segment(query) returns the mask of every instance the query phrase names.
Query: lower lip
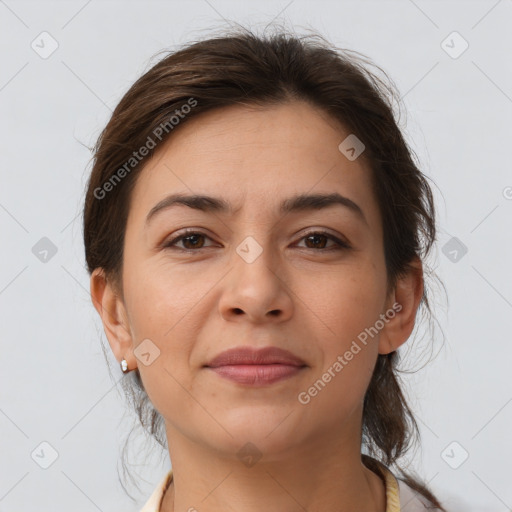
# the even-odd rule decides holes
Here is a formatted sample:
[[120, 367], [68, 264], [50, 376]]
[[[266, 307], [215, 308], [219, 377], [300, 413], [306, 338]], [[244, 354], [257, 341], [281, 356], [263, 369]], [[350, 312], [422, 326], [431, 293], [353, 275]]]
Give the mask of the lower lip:
[[269, 384], [291, 377], [299, 373], [304, 367], [281, 364], [268, 364], [264, 365], [236, 365], [213, 367], [208, 367], [220, 376], [241, 384], [253, 385], [254, 386]]

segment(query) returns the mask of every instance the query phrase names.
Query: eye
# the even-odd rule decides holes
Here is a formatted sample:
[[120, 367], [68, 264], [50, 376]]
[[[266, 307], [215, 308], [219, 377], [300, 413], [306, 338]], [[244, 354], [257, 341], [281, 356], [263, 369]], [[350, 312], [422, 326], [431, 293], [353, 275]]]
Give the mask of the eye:
[[[164, 243], [162, 247], [165, 248], [171, 248], [175, 246], [179, 249], [186, 251], [193, 251], [196, 249], [200, 249], [204, 247], [204, 242], [201, 242], [201, 239], [209, 239], [209, 237], [203, 233], [192, 230], [188, 230], [183, 233], [167, 242]], [[185, 245], [183, 247], [176, 246], [176, 244], [181, 242]]]
[[[306, 249], [310, 249], [324, 251], [340, 250], [345, 249], [351, 249], [350, 245], [331, 234], [324, 231], [312, 231], [300, 239], [306, 241]], [[209, 247], [204, 245], [204, 240], [210, 238], [203, 233], [192, 230], [188, 230], [163, 244], [162, 248], [175, 248], [186, 251], [193, 252], [194, 250]], [[334, 246], [325, 248], [326, 241], [332, 241]], [[179, 243], [183, 243], [182, 247], [178, 246]]]
[[[318, 249], [323, 251], [340, 250], [345, 249], [349, 249], [350, 245], [331, 234], [327, 232], [323, 231], [314, 231], [307, 234], [301, 239], [306, 241], [306, 248], [311, 249]], [[334, 242], [334, 247], [325, 248], [325, 240]]]

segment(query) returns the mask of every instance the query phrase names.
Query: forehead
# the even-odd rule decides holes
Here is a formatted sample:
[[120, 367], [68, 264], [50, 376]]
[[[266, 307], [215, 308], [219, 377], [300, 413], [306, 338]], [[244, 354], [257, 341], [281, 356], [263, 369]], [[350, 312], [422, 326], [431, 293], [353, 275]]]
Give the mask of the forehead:
[[350, 134], [344, 127], [322, 111], [302, 102], [263, 107], [233, 106], [217, 109], [188, 120], [159, 147], [153, 157], [142, 170], [133, 193], [130, 215], [142, 220], [157, 203], [170, 193], [201, 194], [224, 198], [237, 212], [246, 209], [260, 216], [265, 213], [278, 215], [283, 200], [296, 194], [327, 193], [338, 192], [360, 205], [369, 221], [377, 221], [378, 214], [372, 191], [370, 170], [362, 157], [350, 161], [339, 151], [338, 146]]

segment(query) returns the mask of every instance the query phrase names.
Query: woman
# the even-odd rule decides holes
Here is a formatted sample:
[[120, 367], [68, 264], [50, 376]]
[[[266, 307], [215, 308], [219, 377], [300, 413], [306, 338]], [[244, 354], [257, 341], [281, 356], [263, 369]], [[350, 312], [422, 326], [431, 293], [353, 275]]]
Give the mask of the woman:
[[396, 461], [409, 447], [417, 428], [396, 378], [397, 351], [411, 335], [420, 303], [428, 309], [422, 261], [436, 238], [432, 193], [396, 123], [389, 99], [394, 91], [364, 67], [355, 52], [332, 49], [321, 37], [300, 38], [283, 33], [263, 38], [244, 30], [196, 43], [167, 56], [143, 75], [124, 96], [98, 140], [84, 208], [84, 241], [93, 302], [100, 316], [112, 351], [120, 363], [143, 426], [159, 441], [163, 432], [172, 465], [142, 511], [357, 511], [379, 512], [445, 510], [423, 482], [401, 471]]

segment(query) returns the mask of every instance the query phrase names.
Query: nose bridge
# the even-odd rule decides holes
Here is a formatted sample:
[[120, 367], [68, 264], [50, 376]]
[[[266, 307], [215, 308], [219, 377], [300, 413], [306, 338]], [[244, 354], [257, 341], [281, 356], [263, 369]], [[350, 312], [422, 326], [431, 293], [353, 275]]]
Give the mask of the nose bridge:
[[240, 236], [240, 240], [235, 247], [236, 254], [242, 261], [248, 265], [252, 265], [258, 261], [258, 266], [264, 264], [271, 266], [276, 259], [276, 246], [272, 229], [276, 221], [272, 217], [272, 212], [263, 205], [268, 205], [268, 197], [266, 201], [261, 194], [253, 192], [253, 197], [256, 196], [260, 199], [252, 202], [244, 201], [243, 208], [235, 222], [235, 226], [236, 236]]
[[279, 257], [276, 251], [276, 247], [272, 246], [272, 239], [270, 235], [264, 235], [248, 235], [236, 246], [235, 253], [232, 260], [237, 283], [242, 289], [245, 282], [250, 287], [255, 286], [258, 288], [276, 288], [278, 279], [275, 273], [275, 267]]

